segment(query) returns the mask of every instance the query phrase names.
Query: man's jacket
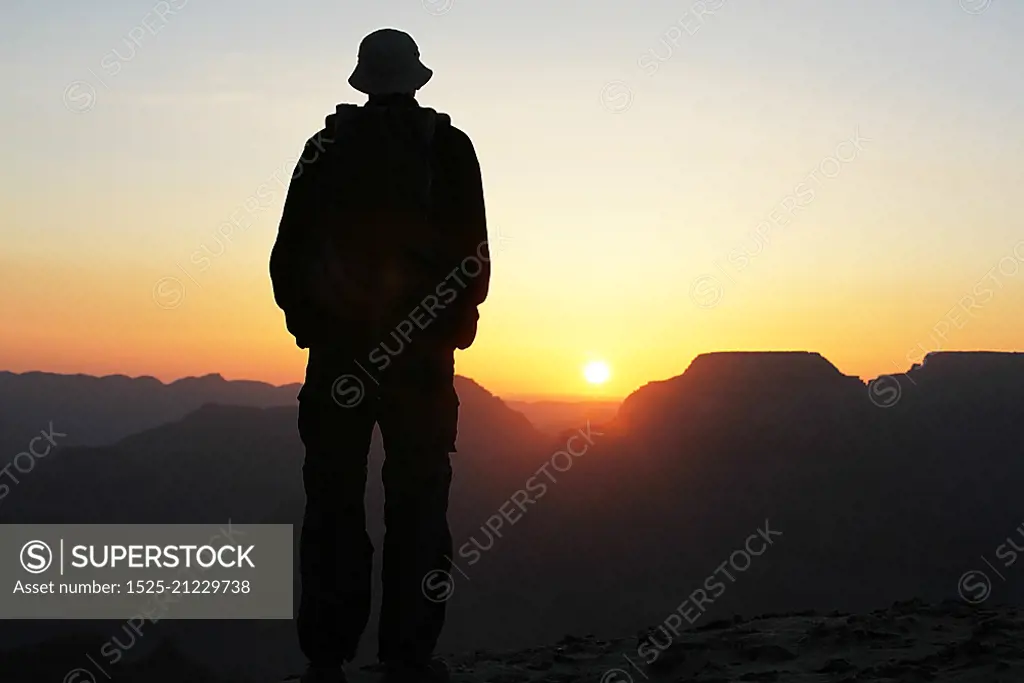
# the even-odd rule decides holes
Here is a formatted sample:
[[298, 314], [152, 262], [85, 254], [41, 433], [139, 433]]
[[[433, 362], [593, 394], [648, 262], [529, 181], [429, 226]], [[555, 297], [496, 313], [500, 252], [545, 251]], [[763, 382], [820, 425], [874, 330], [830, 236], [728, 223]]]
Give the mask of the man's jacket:
[[[341, 105], [326, 119], [324, 129], [308, 141], [294, 171], [269, 267], [276, 301], [285, 313], [287, 326], [301, 348], [337, 346], [370, 348], [388, 339], [395, 327], [418, 348], [445, 350], [468, 347], [475, 337], [479, 306], [488, 294], [490, 263], [481, 175], [474, 147], [466, 134], [451, 124], [447, 116], [419, 106], [411, 96], [371, 98], [366, 107]], [[409, 145], [415, 146], [414, 154], [405, 154]]]

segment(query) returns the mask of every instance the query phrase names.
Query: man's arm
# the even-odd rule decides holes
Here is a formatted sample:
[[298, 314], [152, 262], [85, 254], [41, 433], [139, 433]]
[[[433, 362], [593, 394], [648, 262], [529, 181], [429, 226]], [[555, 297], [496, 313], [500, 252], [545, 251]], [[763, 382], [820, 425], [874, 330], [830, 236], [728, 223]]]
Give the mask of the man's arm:
[[480, 167], [472, 142], [464, 132], [452, 127], [451, 161], [452, 165], [452, 180], [450, 212], [450, 224], [453, 229], [455, 254], [461, 274], [459, 283], [464, 286], [455, 302], [453, 340], [456, 348], [467, 349], [475, 340], [479, 316], [478, 307], [487, 297], [491, 272], [490, 251], [487, 232], [486, 216]]
[[479, 267], [481, 272], [468, 279], [465, 294], [467, 308], [472, 308], [484, 302], [488, 294], [491, 269], [485, 206], [480, 166], [474, 147], [469, 137], [455, 128], [457, 171], [456, 195], [454, 205], [455, 221], [459, 234], [459, 247], [460, 259], [470, 258], [477, 263], [466, 264], [471, 273]]
[[310, 274], [315, 256], [316, 242], [315, 236], [319, 219], [319, 208], [315, 163], [307, 163], [303, 159], [316, 159], [316, 148], [309, 141], [294, 170], [283, 210], [277, 238], [270, 256], [270, 272], [275, 300], [279, 307], [284, 311], [288, 330], [295, 336], [297, 345], [301, 348], [308, 348], [318, 313], [309, 288]]

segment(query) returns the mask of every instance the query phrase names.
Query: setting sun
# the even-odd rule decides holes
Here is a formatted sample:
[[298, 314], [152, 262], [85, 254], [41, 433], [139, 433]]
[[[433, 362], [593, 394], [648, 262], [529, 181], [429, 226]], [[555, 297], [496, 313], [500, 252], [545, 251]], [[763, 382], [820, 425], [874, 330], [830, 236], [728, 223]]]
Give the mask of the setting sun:
[[584, 376], [589, 383], [597, 385], [605, 383], [610, 377], [611, 373], [610, 368], [606, 362], [602, 361], [593, 361], [584, 366], [583, 372]]

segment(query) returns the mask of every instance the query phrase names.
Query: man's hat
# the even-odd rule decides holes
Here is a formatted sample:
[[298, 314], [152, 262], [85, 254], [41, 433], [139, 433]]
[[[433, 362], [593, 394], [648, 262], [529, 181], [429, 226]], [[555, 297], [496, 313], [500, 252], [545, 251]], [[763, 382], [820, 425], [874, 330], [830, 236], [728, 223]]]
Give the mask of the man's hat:
[[353, 88], [367, 95], [380, 95], [402, 93], [411, 93], [418, 90], [430, 80], [433, 71], [421, 63], [419, 50], [411, 35], [395, 29], [385, 28], [373, 32], [366, 36], [360, 44], [357, 65], [348, 81]]

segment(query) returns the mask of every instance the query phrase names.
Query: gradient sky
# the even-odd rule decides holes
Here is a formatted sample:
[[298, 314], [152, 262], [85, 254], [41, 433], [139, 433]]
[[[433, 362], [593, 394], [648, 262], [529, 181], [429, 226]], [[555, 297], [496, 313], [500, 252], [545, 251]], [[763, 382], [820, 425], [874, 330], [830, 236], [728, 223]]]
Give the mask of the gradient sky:
[[[474, 139], [483, 170], [493, 243], [502, 234], [477, 343], [457, 356], [457, 369], [502, 396], [626, 394], [644, 383], [681, 373], [695, 355], [711, 350], [818, 350], [846, 373], [868, 377], [907, 368], [926, 351], [941, 349], [1024, 349], [1024, 164], [1024, 4], [1014, 0], [726, 0], [569, 3], [389, 0], [384, 2], [225, 0], [112, 0], [102, 3], [8, 0], [0, 32], [0, 68], [3, 74], [0, 284], [0, 369], [180, 377], [213, 372], [280, 383], [301, 380], [306, 353], [296, 348], [272, 299], [267, 267], [289, 172], [302, 145], [339, 101], [363, 101], [346, 83], [361, 36], [384, 25], [412, 32], [435, 75], [418, 99], [445, 112]], [[587, 387], [580, 370], [590, 358], [606, 359], [614, 373], [600, 390]], [[250, 214], [245, 208], [262, 185], [273, 193]], [[230, 241], [214, 236], [234, 216]]]

